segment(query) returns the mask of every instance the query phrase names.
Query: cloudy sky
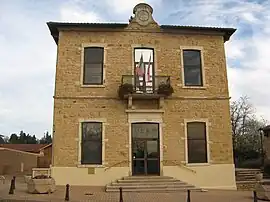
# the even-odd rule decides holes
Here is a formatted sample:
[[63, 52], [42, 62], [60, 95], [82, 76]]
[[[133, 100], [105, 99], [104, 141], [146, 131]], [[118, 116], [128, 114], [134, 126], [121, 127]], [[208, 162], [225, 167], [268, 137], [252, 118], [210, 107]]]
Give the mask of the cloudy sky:
[[[122, 22], [127, 23], [135, 4], [143, 1], [135, 0], [0, 0], [0, 123], [0, 134], [7, 135], [13, 132], [17, 133], [21, 130], [39, 137], [47, 130], [51, 132], [52, 124], [54, 80], [56, 60], [56, 45], [53, 40], [46, 25], [47, 21], [92, 22]], [[270, 70], [270, 0], [160, 0], [144, 0], [154, 8], [154, 18], [160, 24], [167, 24], [208, 26], [233, 27], [238, 29], [230, 41], [226, 43], [226, 48], [230, 94], [234, 100], [243, 95], [247, 95], [256, 108], [258, 115], [270, 120]]]

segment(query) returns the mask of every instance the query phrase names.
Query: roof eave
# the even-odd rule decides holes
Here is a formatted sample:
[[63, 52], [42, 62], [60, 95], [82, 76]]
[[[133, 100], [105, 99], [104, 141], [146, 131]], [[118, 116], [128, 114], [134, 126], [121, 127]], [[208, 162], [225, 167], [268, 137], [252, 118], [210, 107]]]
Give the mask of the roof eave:
[[[71, 23], [51, 22], [47, 22], [47, 25], [53, 38], [56, 43], [57, 44], [58, 44], [59, 36], [59, 29], [64, 28], [94, 28], [111, 29], [124, 28], [128, 26], [128, 24], [120, 23], [91, 23], [93, 24], [85, 23]], [[202, 27], [182, 26], [164, 25], [160, 25], [160, 28], [164, 30], [166, 32], [171, 31], [169, 32], [185, 31], [189, 31], [209, 33], [214, 32], [223, 36], [224, 40], [224, 42], [229, 41], [229, 40], [232, 35], [236, 30], [235, 28], [227, 28], [207, 27]]]

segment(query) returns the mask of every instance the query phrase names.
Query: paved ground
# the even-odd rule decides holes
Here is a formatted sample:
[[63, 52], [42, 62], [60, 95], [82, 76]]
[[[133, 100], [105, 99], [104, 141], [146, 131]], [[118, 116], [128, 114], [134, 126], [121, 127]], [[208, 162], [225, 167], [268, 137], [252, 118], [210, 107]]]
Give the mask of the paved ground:
[[[26, 193], [26, 185], [21, 180], [17, 180], [16, 189], [14, 195], [10, 195], [8, 194], [10, 183], [8, 180], [4, 185], [0, 183], [0, 200], [2, 197], [2, 201], [27, 201], [38, 202], [49, 201], [53, 202], [64, 201], [65, 193], [65, 187], [57, 187], [56, 192], [50, 195], [34, 195]], [[207, 192], [191, 192], [191, 202], [253, 202], [252, 196], [252, 192], [248, 191], [228, 191], [214, 190], [210, 190]], [[106, 193], [100, 189], [88, 187], [70, 187], [70, 201], [75, 202], [87, 202], [85, 201], [98, 202], [102, 201], [109, 202], [119, 202], [119, 193]], [[123, 193], [123, 201], [126, 202], [186, 202], [186, 193], [183, 192], [179, 193]], [[93, 194], [91, 195], [85, 195], [87, 194]]]

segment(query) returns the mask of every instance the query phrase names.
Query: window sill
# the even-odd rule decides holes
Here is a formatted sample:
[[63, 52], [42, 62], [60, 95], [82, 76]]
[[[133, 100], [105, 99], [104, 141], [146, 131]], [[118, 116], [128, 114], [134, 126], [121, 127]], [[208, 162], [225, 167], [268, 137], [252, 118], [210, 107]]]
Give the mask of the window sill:
[[85, 88], [105, 88], [105, 87], [104, 83], [103, 85], [84, 85], [82, 83], [80, 87]]
[[204, 90], [208, 88], [205, 86], [182, 86], [183, 89], [199, 89]]
[[209, 166], [212, 164], [208, 163], [186, 163], [186, 166], [189, 167], [194, 167], [205, 166]]
[[80, 168], [105, 168], [105, 166], [103, 165], [92, 165], [82, 164], [78, 164], [77, 167]]

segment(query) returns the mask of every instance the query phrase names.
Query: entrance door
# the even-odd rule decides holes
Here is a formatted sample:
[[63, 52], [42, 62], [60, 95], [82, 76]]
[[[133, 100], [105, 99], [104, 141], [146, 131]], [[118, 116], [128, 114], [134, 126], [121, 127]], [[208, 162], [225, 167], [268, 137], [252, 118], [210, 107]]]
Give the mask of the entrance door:
[[132, 158], [133, 156], [132, 163], [132, 171], [133, 175], [159, 175], [160, 173], [160, 162], [159, 139], [159, 124], [157, 123], [135, 123], [133, 124], [132, 125]]

